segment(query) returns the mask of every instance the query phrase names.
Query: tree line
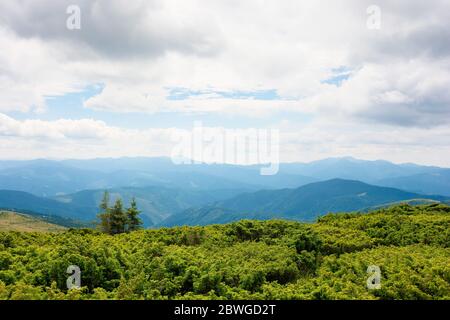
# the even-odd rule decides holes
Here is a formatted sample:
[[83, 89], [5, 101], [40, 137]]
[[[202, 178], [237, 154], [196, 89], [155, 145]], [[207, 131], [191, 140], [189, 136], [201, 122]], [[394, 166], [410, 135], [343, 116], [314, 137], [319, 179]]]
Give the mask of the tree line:
[[113, 206], [110, 206], [110, 199], [109, 192], [105, 191], [100, 205], [101, 213], [97, 215], [100, 221], [98, 226], [102, 232], [113, 235], [134, 231], [141, 229], [143, 223], [139, 216], [141, 212], [137, 207], [137, 203], [134, 197], [132, 199], [128, 208], [124, 208], [122, 198], [117, 198]]

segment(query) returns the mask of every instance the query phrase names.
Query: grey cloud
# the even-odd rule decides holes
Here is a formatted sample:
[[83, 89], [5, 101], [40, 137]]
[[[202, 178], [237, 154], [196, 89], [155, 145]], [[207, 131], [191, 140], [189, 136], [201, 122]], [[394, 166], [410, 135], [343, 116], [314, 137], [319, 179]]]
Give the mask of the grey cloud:
[[[0, 3], [0, 25], [6, 26], [22, 37], [36, 37], [48, 40], [67, 42], [71, 44], [71, 50], [78, 50], [80, 55], [91, 53], [97, 53], [107, 57], [118, 58], [138, 57], [153, 58], [170, 51], [196, 55], [213, 55], [219, 52], [221, 46], [218, 38], [220, 34], [212, 24], [207, 29], [196, 22], [184, 21], [163, 11], [164, 1], [156, 0], [143, 1], [107, 0], [60, 0], [56, 1], [48, 0], [7, 0]], [[81, 30], [67, 30], [66, 25], [67, 16], [66, 10], [69, 5], [78, 5], [81, 10]], [[210, 36], [213, 29], [216, 36]]]
[[410, 59], [424, 58], [429, 59], [444, 59], [450, 57], [450, 29], [448, 25], [438, 24], [431, 24], [418, 27], [411, 30], [402, 30], [396, 31], [391, 34], [384, 34], [378, 35], [372, 34], [368, 37], [367, 46], [362, 50], [355, 53], [355, 57], [362, 62], [377, 62], [402, 60], [406, 61]]
[[380, 63], [387, 61], [392, 62], [418, 58], [437, 59], [448, 58], [450, 54], [450, 30], [449, 26], [450, 16], [450, 2], [446, 0], [417, 1], [405, 0], [392, 1], [388, 0], [380, 0], [376, 1], [364, 1], [360, 6], [371, 4], [377, 5], [381, 11], [381, 24], [379, 30], [371, 30], [361, 24], [361, 32], [356, 34], [353, 40], [353, 49], [350, 53], [350, 60], [359, 65], [369, 62]]
[[415, 104], [411, 105], [405, 104], [385, 104], [383, 105], [373, 106], [369, 109], [354, 114], [355, 118], [370, 123], [379, 123], [403, 127], [432, 128], [438, 126], [448, 125], [450, 120], [450, 109], [447, 105]]

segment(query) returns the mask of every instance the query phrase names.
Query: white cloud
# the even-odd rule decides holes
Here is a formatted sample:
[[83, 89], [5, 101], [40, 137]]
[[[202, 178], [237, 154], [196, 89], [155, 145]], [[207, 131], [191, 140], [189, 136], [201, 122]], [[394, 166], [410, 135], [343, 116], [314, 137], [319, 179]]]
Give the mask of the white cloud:
[[152, 113], [165, 112], [194, 114], [215, 113], [251, 117], [263, 117], [277, 112], [298, 110], [299, 102], [294, 100], [261, 100], [253, 98], [228, 98], [215, 94], [199, 94], [180, 100], [168, 99], [170, 90], [146, 90], [142, 88], [107, 85], [103, 91], [99, 94], [85, 101], [84, 106], [92, 109], [110, 111], [121, 113], [139, 112]]
[[[37, 120], [19, 121], [0, 113], [0, 151], [3, 158], [19, 159], [42, 158], [53, 158], [57, 159], [132, 156], [171, 156], [173, 149], [179, 141], [174, 138], [188, 131], [175, 128], [160, 128], [133, 130], [110, 126], [103, 122], [90, 119], [45, 121]], [[368, 160], [387, 159], [397, 162], [412, 162], [445, 166], [450, 166], [450, 127], [442, 127], [432, 130], [412, 127], [393, 130], [385, 125], [377, 126], [369, 126], [347, 122], [337, 122], [321, 120], [301, 126], [294, 122], [285, 120], [270, 129], [280, 129], [280, 147], [281, 161], [309, 161], [331, 156], [344, 156], [349, 155]], [[212, 132], [222, 132], [225, 127], [208, 127], [203, 128]]]
[[350, 155], [357, 158], [371, 160], [387, 159], [397, 163], [417, 163], [450, 167], [450, 127], [446, 126], [431, 129], [416, 127], [408, 127], [394, 128], [390, 125], [376, 124], [371, 125], [343, 120], [339, 121], [328, 119], [321, 119], [312, 123], [301, 126], [288, 120], [278, 124], [282, 133], [281, 138], [281, 152], [283, 161], [309, 161], [321, 159], [333, 156], [346, 156]]
[[[135, 1], [131, 7], [128, 1], [75, 1], [82, 9], [82, 30], [70, 31], [65, 28], [66, 8], [70, 1], [27, 1], [19, 7], [15, 1], [2, 2], [0, 16], [5, 29], [0, 35], [2, 48], [11, 48], [0, 59], [0, 65], [5, 71], [2, 87], [6, 95], [0, 101], [0, 111], [44, 109], [46, 96], [72, 91], [83, 85], [102, 82], [106, 85], [105, 92], [87, 102], [86, 107], [121, 112], [158, 112], [175, 111], [223, 113], [235, 112], [235, 102], [243, 114], [253, 114], [260, 110], [267, 115], [282, 109], [308, 112], [311, 105], [329, 105], [335, 98], [339, 102], [331, 107], [339, 113], [354, 114], [372, 108], [389, 108], [402, 95], [405, 104], [415, 104], [400, 109], [407, 114], [410, 107], [428, 114], [427, 119], [438, 109], [448, 109], [449, 48], [440, 42], [447, 23], [449, 4], [437, 0], [425, 5], [418, 2], [402, 1], [394, 5], [387, 1], [378, 3], [383, 13], [382, 28], [376, 31], [366, 29], [368, 1], [350, 1], [345, 3], [284, 1], [275, 3], [256, 1], [223, 3], [219, 1], [198, 2], [194, 1]], [[276, 89], [282, 98], [296, 98], [298, 103], [243, 101], [193, 99], [184, 103], [167, 101], [164, 88], [176, 86], [196, 89], [241, 90]], [[355, 70], [353, 78], [337, 89], [321, 82], [329, 76], [332, 69], [344, 65]], [[392, 121], [386, 116], [366, 112], [369, 119], [384, 122]], [[442, 120], [441, 112], [437, 112], [437, 119]], [[402, 124], [418, 124], [406, 121]]]
[[30, 120], [19, 121], [0, 113], [0, 151], [4, 158], [80, 158], [126, 156], [132, 155], [153, 156], [169, 155], [172, 143], [171, 138], [173, 133], [180, 129], [175, 128], [134, 130], [108, 126], [104, 122], [90, 119], [72, 120], [63, 119], [54, 121]]
[[[367, 7], [373, 3], [365, 0], [335, 1], [301, 1], [289, 0], [273, 2], [258, 0], [241, 1], [157, 0], [147, 1], [103, 0], [25, 1], [3, 0], [0, 5], [0, 112], [46, 112], [46, 97], [77, 91], [89, 85], [101, 83], [105, 86], [102, 92], [86, 101], [84, 106], [102, 117], [102, 111], [116, 112], [118, 117], [128, 112], [227, 115], [250, 118], [288, 118], [293, 112], [306, 113], [314, 117], [306, 132], [297, 122], [293, 135], [299, 134], [302, 138], [286, 145], [286, 157], [295, 159], [298, 149], [328, 156], [347, 152], [362, 155], [385, 155], [392, 158], [397, 157], [394, 148], [409, 150], [404, 157], [426, 157], [426, 148], [449, 148], [446, 131], [450, 121], [450, 48], [449, 35], [450, 3], [445, 0], [420, 1], [402, 0], [396, 1], [380, 0], [377, 4], [382, 10], [381, 30], [366, 29]], [[59, 139], [81, 151], [96, 153], [97, 148], [106, 154], [121, 154], [112, 141], [127, 141], [132, 137], [152, 148], [147, 140], [139, 140], [142, 133], [109, 126], [104, 122], [93, 120], [60, 120], [55, 122], [19, 121], [4, 115], [0, 118], [2, 139], [26, 139], [26, 134], [37, 139]], [[194, 91], [222, 92], [276, 90], [281, 99], [270, 100], [246, 99], [202, 94], [182, 100], [168, 100], [168, 89], [179, 87]], [[80, 4], [82, 16], [82, 30], [66, 30], [67, 4]], [[336, 75], [335, 68], [351, 70], [349, 78], [336, 85], [324, 82]], [[105, 147], [95, 144], [88, 150], [78, 140], [111, 141]], [[37, 151], [44, 155], [66, 147], [53, 145]], [[428, 137], [427, 146], [420, 142], [420, 135]], [[329, 126], [334, 123], [345, 123], [346, 128]], [[137, 145], [132, 153], [141, 153]], [[120, 150], [133, 147], [124, 144]]]

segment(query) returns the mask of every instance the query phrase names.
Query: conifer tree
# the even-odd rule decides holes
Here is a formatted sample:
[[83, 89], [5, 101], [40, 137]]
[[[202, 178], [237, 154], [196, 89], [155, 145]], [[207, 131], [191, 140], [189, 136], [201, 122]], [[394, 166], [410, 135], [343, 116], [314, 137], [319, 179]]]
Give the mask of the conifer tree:
[[97, 215], [100, 220], [100, 224], [99, 226], [102, 232], [107, 233], [111, 233], [110, 216], [109, 199], [110, 201], [109, 192], [105, 191], [100, 205], [101, 213]]
[[142, 228], [142, 221], [139, 217], [139, 214], [142, 212], [138, 210], [136, 201], [134, 197], [133, 197], [131, 201], [130, 207], [128, 208], [126, 213], [127, 215], [127, 231], [134, 231], [139, 229]]
[[113, 234], [119, 234], [125, 232], [126, 228], [127, 221], [127, 217], [126, 214], [123, 209], [123, 205], [122, 201], [119, 197], [115, 203], [114, 207], [110, 209], [110, 233]]

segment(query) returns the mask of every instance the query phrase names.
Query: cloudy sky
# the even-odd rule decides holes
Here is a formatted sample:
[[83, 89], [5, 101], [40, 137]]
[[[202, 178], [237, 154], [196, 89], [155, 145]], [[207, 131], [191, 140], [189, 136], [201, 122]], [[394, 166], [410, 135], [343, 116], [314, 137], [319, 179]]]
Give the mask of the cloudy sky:
[[[201, 0], [1, 0], [0, 5], [0, 159], [55, 158], [78, 158], [170, 155], [173, 131], [191, 129], [195, 121], [201, 121], [205, 127], [236, 128], [267, 128], [280, 130], [281, 161], [308, 161], [328, 157], [342, 156], [450, 166], [450, 1], [446, 0], [370, 0], [325, 1]], [[81, 10], [81, 29], [67, 29], [67, 7], [76, 4]], [[382, 15], [375, 14], [370, 5], [377, 5]]]

